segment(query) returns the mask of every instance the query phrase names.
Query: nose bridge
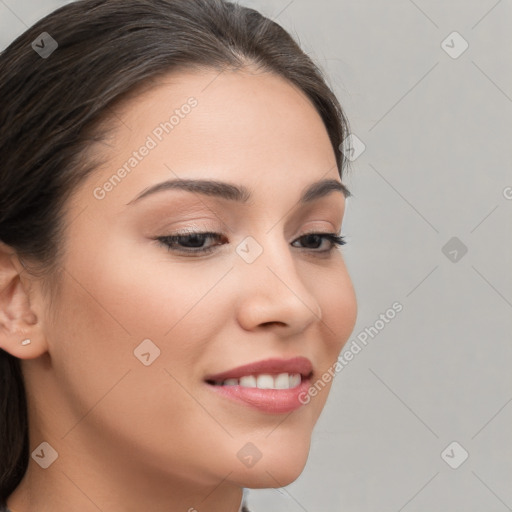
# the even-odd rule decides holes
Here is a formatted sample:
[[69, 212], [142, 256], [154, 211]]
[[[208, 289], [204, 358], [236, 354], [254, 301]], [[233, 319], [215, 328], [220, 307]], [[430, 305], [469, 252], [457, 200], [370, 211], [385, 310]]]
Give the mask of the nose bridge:
[[245, 304], [252, 304], [255, 309], [260, 312], [259, 322], [265, 322], [275, 321], [289, 324], [299, 324], [303, 327], [310, 322], [320, 320], [322, 315], [321, 308], [314, 295], [307, 287], [297, 270], [292, 248], [276, 228], [267, 233], [263, 232], [248, 236], [237, 246], [236, 251], [241, 260], [238, 265], [243, 286], [243, 300]]

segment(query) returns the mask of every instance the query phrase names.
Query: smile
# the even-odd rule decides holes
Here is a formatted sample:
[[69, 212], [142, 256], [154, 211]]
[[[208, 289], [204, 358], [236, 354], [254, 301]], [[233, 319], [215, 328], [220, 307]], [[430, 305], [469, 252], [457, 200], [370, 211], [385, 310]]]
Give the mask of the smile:
[[281, 373], [276, 375], [266, 374], [241, 376], [241, 378], [232, 378], [221, 381], [210, 381], [208, 382], [214, 385], [227, 386], [239, 386], [247, 388], [270, 389], [289, 389], [298, 387], [300, 384], [302, 379], [300, 373]]

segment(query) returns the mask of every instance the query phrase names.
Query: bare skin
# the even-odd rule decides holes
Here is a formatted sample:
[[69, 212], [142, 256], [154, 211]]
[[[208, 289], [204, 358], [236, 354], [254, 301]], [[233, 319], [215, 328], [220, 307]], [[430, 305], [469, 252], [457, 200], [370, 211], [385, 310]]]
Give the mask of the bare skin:
[[[46, 441], [58, 452], [58, 458], [45, 470], [31, 457], [26, 475], [6, 503], [15, 512], [112, 512], [159, 511], [237, 512], [243, 488], [281, 487], [294, 481], [302, 473], [309, 451], [311, 434], [327, 398], [332, 381], [307, 404], [288, 414], [272, 414], [220, 397], [204, 381], [205, 376], [261, 359], [302, 355], [311, 360], [317, 379], [333, 365], [354, 327], [357, 310], [354, 290], [339, 247], [329, 252], [330, 242], [324, 238], [316, 247], [299, 238], [309, 231], [340, 234], [346, 198], [336, 190], [304, 206], [297, 203], [304, 188], [321, 179], [340, 180], [332, 146], [319, 114], [299, 89], [271, 73], [226, 70], [181, 72], [169, 76], [115, 112], [121, 120], [108, 144], [97, 147], [108, 161], [77, 188], [66, 209], [67, 226], [61, 288], [51, 308], [38, 280], [25, 271], [14, 251], [2, 244], [0, 253], [2, 296], [0, 323], [0, 347], [21, 359], [29, 404], [30, 452]], [[181, 190], [161, 191], [129, 204], [135, 197], [153, 184], [176, 178], [220, 180], [249, 188], [252, 199], [243, 203]], [[143, 143], [155, 128], [192, 96], [198, 102], [160, 142], [137, 164], [115, 187], [103, 186]], [[179, 254], [153, 240], [188, 228], [197, 232], [211, 231], [223, 234], [222, 243], [207, 239], [202, 247], [214, 247], [212, 252], [203, 256]], [[234, 250], [249, 235], [264, 251], [250, 265]], [[133, 352], [147, 338], [160, 349], [160, 355], [146, 367]], [[236, 453], [250, 441], [263, 455], [253, 467], [243, 464]], [[32, 342], [24, 346], [19, 342], [27, 337]]]

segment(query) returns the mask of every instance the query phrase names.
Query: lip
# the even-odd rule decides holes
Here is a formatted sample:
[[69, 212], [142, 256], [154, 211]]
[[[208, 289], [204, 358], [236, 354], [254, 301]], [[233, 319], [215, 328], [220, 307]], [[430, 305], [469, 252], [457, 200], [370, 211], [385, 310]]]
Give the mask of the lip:
[[288, 359], [278, 358], [272, 358], [243, 365], [217, 374], [205, 376], [205, 381], [223, 381], [232, 378], [238, 378], [249, 375], [266, 374], [293, 373], [297, 373], [301, 374], [303, 380], [311, 376], [313, 370], [313, 366], [310, 360], [302, 356], [299, 356]]
[[[205, 377], [206, 386], [219, 396], [266, 413], [275, 414], [289, 413], [305, 405], [299, 398], [308, 393], [313, 372], [313, 366], [310, 360], [302, 356], [298, 356], [290, 359], [273, 358], [247, 364], [216, 374]], [[230, 378], [237, 379], [243, 376], [265, 374], [276, 375], [280, 373], [301, 374], [301, 382], [297, 387], [289, 389], [262, 389], [254, 387], [246, 387], [238, 385], [221, 386], [212, 384], [216, 381], [223, 381]]]
[[310, 387], [310, 378], [303, 379], [298, 387], [287, 389], [265, 389], [244, 387], [239, 385], [222, 386], [206, 384], [207, 388], [221, 397], [242, 405], [251, 407], [263, 412], [271, 414], [277, 414], [290, 413], [308, 403], [301, 401], [301, 397], [306, 396]]

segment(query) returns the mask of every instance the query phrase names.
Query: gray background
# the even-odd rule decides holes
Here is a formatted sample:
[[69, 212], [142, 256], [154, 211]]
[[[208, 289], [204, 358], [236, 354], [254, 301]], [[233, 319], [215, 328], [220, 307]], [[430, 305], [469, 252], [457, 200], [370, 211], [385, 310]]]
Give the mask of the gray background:
[[[512, 509], [512, 339], [512, 214], [512, 188], [511, 155], [512, 72], [509, 59], [512, 46], [512, 6], [509, 0], [470, 1], [396, 0], [382, 2], [367, 0], [318, 1], [296, 0], [246, 0], [240, 3], [257, 9], [286, 27], [320, 65], [347, 112], [353, 132], [367, 147], [353, 162], [346, 181], [354, 196], [348, 200], [344, 232], [349, 240], [343, 251], [358, 295], [359, 317], [349, 344], [397, 300], [404, 309], [378, 332], [336, 377], [331, 395], [314, 432], [309, 462], [299, 480], [282, 489], [249, 491], [250, 502], [255, 511], [365, 512], [459, 511], [500, 512]], [[0, 44], [2, 48], [46, 13], [67, 2], [50, 1], [0, 0]], [[460, 465], [465, 450], [470, 456]], [[469, 46], [461, 55], [464, 39]]]

